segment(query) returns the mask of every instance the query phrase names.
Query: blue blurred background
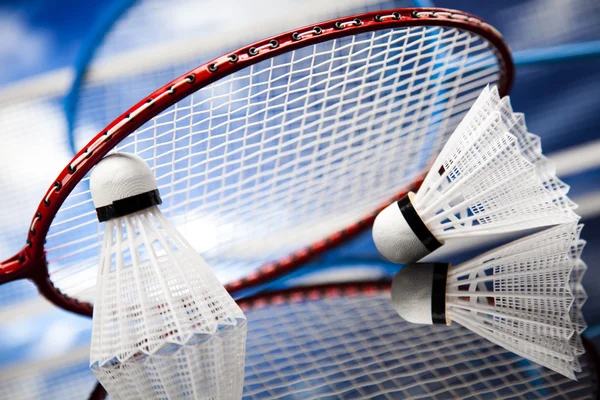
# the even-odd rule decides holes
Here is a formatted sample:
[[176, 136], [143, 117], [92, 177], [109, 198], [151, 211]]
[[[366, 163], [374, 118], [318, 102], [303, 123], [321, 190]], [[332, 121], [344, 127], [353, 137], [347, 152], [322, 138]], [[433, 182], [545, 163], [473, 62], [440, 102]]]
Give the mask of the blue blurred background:
[[[85, 87], [73, 83], [87, 67], [139, 46], [161, 40], [170, 33], [155, 25], [142, 25], [140, 21], [154, 21], [144, 17], [137, 20], [132, 17], [141, 1], [71, 0], [0, 0], [0, 184], [5, 189], [0, 204], [0, 258], [10, 257], [22, 245], [24, 232], [38, 201], [50, 182], [77, 148], [101, 128], [77, 126], [77, 112], [83, 108]], [[388, 1], [347, 0], [348, 6], [342, 0], [331, 13], [307, 11], [307, 22], [329, 18], [333, 14], [345, 15], [357, 10], [383, 8], [414, 5], [446, 7], [467, 11], [483, 18], [500, 30], [513, 50], [517, 67], [516, 81], [510, 96], [514, 109], [525, 113], [529, 130], [542, 137], [543, 149], [557, 162], [559, 175], [571, 188], [571, 197], [580, 204], [584, 223], [583, 238], [588, 241], [583, 258], [589, 266], [584, 281], [589, 298], [584, 310], [589, 326], [588, 337], [600, 337], [600, 295], [600, 155], [600, 2], [596, 0], [510, 0], [499, 2], [483, 2], [474, 0]], [[9, 301], [0, 301], [0, 390], [10, 385], [5, 371], [27, 363], [71, 354], [74, 360], [85, 360], [91, 321], [56, 310], [37, 310], [39, 303], [28, 303], [34, 289], [28, 282], [21, 282], [10, 296], [23, 296], [23, 306], [17, 316], [12, 308], [1, 307]], [[206, 60], [248, 40], [241, 29], [253, 16], [238, 10], [234, 1], [212, 2], [204, 1], [201, 17], [186, 9], [191, 16], [179, 25], [200, 26], [205, 35], [213, 35], [216, 29], [237, 33], [240, 39], [206, 51], [199, 59]], [[370, 264], [388, 271], [391, 267], [379, 259], [369, 235], [365, 235], [350, 245], [324, 258], [322, 263], [329, 266]], [[280, 1], [272, 13], [282, 26], [271, 25], [274, 32], [252, 29], [249, 35], [258, 38], [303, 24], [301, 18], [285, 25], [279, 13], [295, 4], [296, 10], [308, 11], [315, 1], [297, 0], [293, 2]], [[60, 376], [85, 376], [86, 391], [94, 378], [76, 368], [58, 371], [45, 380], [46, 384], [61, 382]], [[174, 10], [164, 11], [164, 4], [155, 1], [149, 9], [159, 11], [161, 19], [178, 21], [184, 15]], [[108, 110], [106, 118], [114, 117], [134, 100], [115, 100], [115, 110]], [[479, 249], [453, 256], [457, 261], [478, 254]], [[121, 36], [109, 36], [115, 26], [125, 33]], [[131, 16], [136, 23], [118, 25]], [[187, 34], [194, 30], [181, 29]]]

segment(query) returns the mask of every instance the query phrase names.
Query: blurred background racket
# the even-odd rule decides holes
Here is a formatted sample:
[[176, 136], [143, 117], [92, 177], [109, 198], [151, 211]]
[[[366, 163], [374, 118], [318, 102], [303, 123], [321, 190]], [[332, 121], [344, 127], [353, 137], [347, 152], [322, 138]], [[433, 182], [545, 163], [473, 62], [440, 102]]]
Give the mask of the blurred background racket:
[[[576, 382], [504, 350], [456, 324], [449, 326], [416, 326], [405, 323], [394, 311], [389, 300], [389, 280], [379, 280], [309, 286], [262, 294], [244, 299], [239, 302], [248, 318], [249, 325], [244, 399], [304, 398], [386, 398], [441, 399], [450, 398], [581, 399], [597, 398], [598, 355], [592, 344], [584, 339], [587, 352], [581, 357], [582, 369]], [[37, 399], [50, 392], [67, 400], [86, 398], [94, 387], [94, 378], [88, 367], [88, 348], [84, 346], [68, 354], [42, 363], [22, 365], [0, 375], [0, 384], [8, 398]], [[100, 387], [92, 398], [100, 399], [105, 396]]]
[[163, 199], [162, 210], [203, 256], [234, 295], [247, 295], [262, 283], [284, 273], [369, 227], [377, 210], [415, 184], [483, 87], [493, 83], [505, 94], [512, 83], [512, 60], [499, 32], [481, 20], [459, 12], [431, 9], [400, 9], [374, 13], [360, 14], [305, 27], [266, 39], [225, 54], [185, 74], [145, 98], [107, 126], [70, 161], [44, 195], [30, 224], [25, 248], [1, 265], [1, 283], [26, 278], [33, 280], [42, 294], [57, 306], [90, 316], [101, 235], [89, 193], [87, 174], [94, 164], [112, 150], [132, 152], [146, 159], [154, 171]]

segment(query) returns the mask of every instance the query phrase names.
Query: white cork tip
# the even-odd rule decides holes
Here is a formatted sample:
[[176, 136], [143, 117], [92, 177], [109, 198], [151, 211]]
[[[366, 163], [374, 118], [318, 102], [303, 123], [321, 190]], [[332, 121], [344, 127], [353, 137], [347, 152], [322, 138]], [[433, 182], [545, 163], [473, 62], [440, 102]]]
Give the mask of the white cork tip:
[[415, 234], [405, 219], [397, 203], [398, 202], [394, 202], [381, 211], [375, 219], [372, 231], [373, 239], [378, 250], [386, 259], [392, 262], [402, 264], [406, 264], [418, 261], [430, 253], [430, 252]]
[[391, 295], [393, 306], [399, 315], [407, 322], [418, 324], [433, 324], [432, 313], [433, 266], [429, 264], [412, 264], [404, 267], [397, 273], [392, 282]]
[[105, 207], [112, 204], [116, 201], [152, 191], [157, 189], [157, 185], [151, 169], [143, 159], [136, 155], [125, 153], [116, 153], [108, 156], [98, 163], [90, 175], [90, 189], [95, 208]]

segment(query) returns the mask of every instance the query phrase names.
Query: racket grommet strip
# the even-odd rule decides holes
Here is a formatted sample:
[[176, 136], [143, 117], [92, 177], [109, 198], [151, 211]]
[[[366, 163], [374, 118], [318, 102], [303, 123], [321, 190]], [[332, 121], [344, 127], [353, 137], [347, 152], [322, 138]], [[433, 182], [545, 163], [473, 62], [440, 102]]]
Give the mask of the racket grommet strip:
[[42, 218], [42, 214], [39, 212], [37, 212], [31, 224], [30, 229], [30, 233], [31, 235], [35, 235], [36, 233], [35, 227], [38, 221], [40, 221]]
[[[401, 14], [398, 12], [394, 12], [388, 15], [377, 15], [374, 17], [374, 21], [377, 22], [383, 22], [387, 20], [400, 20], [401, 18]], [[413, 13], [413, 17], [415, 16]]]
[[50, 206], [50, 198], [52, 194], [52, 193], [59, 192], [62, 187], [62, 183], [60, 181], [56, 181], [53, 186], [54, 187], [50, 189], [47, 194], [43, 201], [43, 202], [46, 207]]
[[193, 84], [196, 80], [196, 79], [195, 75], [191, 74], [190, 74], [186, 76], [185, 79], [186, 80], [188, 84]]
[[[313, 29], [301, 33], [297, 32], [292, 33], [291, 37], [293, 41], [298, 41], [302, 39], [303, 37], [308, 35], [313, 36], [321, 35], [323, 33], [323, 29], [318, 26], [314, 26]], [[350, 23], [354, 23], [354, 19], [353, 21]]]
[[213, 72], [213, 73], [217, 71], [218, 69], [218, 68], [217, 64], [213, 63], [208, 66], [208, 70], [209, 72]]
[[444, 11], [421, 11], [413, 10], [411, 13], [412, 17], [417, 18], [436, 18], [453, 19], [473, 23], [492, 32], [499, 37], [502, 38], [502, 34], [495, 28], [491, 25], [479, 19], [470, 16]]
[[275, 49], [279, 47], [279, 43], [277, 40], [273, 39], [267, 43], [263, 45], [256, 47], [250, 47], [248, 50], [248, 54], [251, 56], [255, 56], [264, 51], [267, 50]]
[[238, 55], [236, 54], [230, 54], [228, 57], [230, 63], [236, 63], [239, 59]]
[[349, 21], [344, 22], [338, 21], [334, 23], [334, 27], [335, 29], [340, 30], [350, 26], [360, 26], [364, 23], [361, 19], [357, 18], [354, 19]]
[[440, 17], [444, 18], [453, 19], [453, 14], [449, 12], [436, 12], [435, 15], [432, 16], [436, 17]]

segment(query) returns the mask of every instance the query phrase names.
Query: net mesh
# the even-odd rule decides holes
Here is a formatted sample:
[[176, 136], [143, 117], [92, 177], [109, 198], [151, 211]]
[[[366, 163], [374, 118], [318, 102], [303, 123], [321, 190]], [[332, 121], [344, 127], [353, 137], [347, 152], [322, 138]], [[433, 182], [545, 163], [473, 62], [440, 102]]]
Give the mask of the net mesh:
[[524, 116], [513, 112], [508, 97], [500, 99], [496, 88], [486, 88], [448, 141], [436, 160], [416, 195], [414, 204], [424, 222], [432, 233], [440, 240], [484, 233], [500, 233], [573, 221], [579, 218], [572, 210], [577, 207], [567, 196], [569, 187], [556, 177], [554, 164], [542, 155], [539, 137], [527, 132]]
[[[163, 200], [162, 211], [211, 266], [223, 283], [246, 275], [262, 264], [282, 257], [360, 220], [414, 180], [436, 155], [444, 141], [485, 86], [498, 81], [501, 68], [491, 45], [479, 36], [464, 30], [436, 27], [410, 27], [359, 34], [310, 46], [258, 63], [196, 92], [151, 120], [122, 142], [116, 150], [135, 153], [145, 159], [153, 169]], [[90, 197], [87, 177], [71, 193], [51, 225], [46, 247], [52, 281], [64, 292], [76, 298], [89, 300], [94, 283], [101, 232]]]
[[580, 371], [578, 357], [584, 352], [579, 335], [586, 327], [580, 310], [587, 296], [581, 285], [581, 279], [587, 267], [580, 258], [585, 242], [579, 238], [582, 226], [573, 223], [560, 225], [491, 251], [472, 260], [451, 269], [448, 274], [447, 305], [446, 313], [449, 318], [487, 338], [521, 355], [574, 379], [574, 371]]
[[[596, 397], [595, 365], [589, 351], [581, 359], [582, 370], [574, 381], [520, 357], [491, 343], [457, 324], [449, 326], [423, 326], [406, 324], [394, 311], [387, 295], [356, 295], [348, 298], [340, 292], [334, 291], [339, 298], [321, 298], [321, 291], [309, 296], [312, 300], [300, 301], [302, 295], [292, 304], [282, 297], [276, 306], [263, 303], [263, 307], [244, 310], [249, 322], [244, 391], [244, 399], [329, 398], [384, 398], [445, 399], [450, 398], [473, 399], [587, 399]], [[83, 399], [92, 391], [93, 376], [88, 367], [87, 348], [64, 359], [50, 360], [46, 363], [51, 369], [44, 369], [39, 362], [24, 368], [6, 368], [0, 375], [0, 385], [6, 398], [31, 399]]]

